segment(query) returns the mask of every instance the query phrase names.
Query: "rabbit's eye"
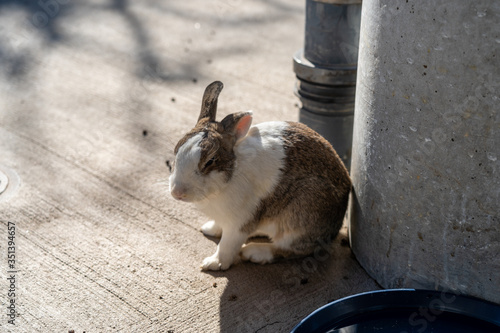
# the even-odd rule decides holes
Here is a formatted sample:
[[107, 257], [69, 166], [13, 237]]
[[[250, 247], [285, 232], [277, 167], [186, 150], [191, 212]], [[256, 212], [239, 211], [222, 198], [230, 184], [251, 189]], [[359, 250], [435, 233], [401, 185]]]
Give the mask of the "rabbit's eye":
[[166, 160], [166, 165], [169, 170], [169, 172], [173, 172], [172, 171], [174, 167], [175, 162], [171, 162], [170, 160]]
[[204, 167], [204, 169], [206, 169], [213, 165], [215, 163], [215, 159], [214, 157], [212, 158], [206, 162], [206, 163]]

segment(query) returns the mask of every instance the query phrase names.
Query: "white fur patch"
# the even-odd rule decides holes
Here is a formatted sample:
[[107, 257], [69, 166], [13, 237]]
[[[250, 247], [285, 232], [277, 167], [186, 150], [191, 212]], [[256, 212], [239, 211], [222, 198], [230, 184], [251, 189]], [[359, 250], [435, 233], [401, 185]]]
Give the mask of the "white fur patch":
[[[192, 170], [197, 169], [198, 164], [200, 160], [201, 154], [201, 149], [199, 145], [205, 134], [204, 132], [200, 132], [189, 139], [180, 147], [177, 153], [176, 158], [176, 163], [177, 169], [188, 170]], [[176, 174], [176, 172], [173, 173]]]
[[236, 163], [233, 175], [226, 187], [219, 194], [196, 203], [199, 209], [215, 220], [222, 229], [231, 228], [240, 228], [251, 219], [260, 201], [272, 192], [280, 178], [285, 161], [285, 153], [283, 145], [283, 132], [289, 125], [285, 122], [268, 122], [251, 127], [247, 136], [235, 146]]
[[202, 231], [204, 235], [212, 237], [221, 237], [222, 233], [222, 228], [215, 223], [216, 222], [212, 220], [207, 222], [201, 227], [201, 231]]

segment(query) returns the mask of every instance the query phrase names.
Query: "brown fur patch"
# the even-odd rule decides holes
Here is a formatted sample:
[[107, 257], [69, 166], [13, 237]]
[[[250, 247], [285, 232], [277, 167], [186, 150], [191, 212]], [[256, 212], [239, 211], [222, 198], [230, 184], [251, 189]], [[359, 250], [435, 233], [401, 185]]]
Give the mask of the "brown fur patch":
[[[235, 154], [233, 150], [234, 144], [234, 140], [224, 132], [220, 123], [210, 123], [210, 125], [205, 138], [200, 143], [202, 150], [200, 161], [198, 167], [201, 174], [208, 174], [213, 171], [223, 172], [226, 177], [226, 181], [230, 180], [234, 171]], [[212, 160], [211, 164], [208, 167], [206, 163]]]
[[204, 118], [208, 118], [208, 120], [214, 122], [216, 118], [217, 106], [218, 97], [223, 88], [223, 84], [219, 81], [215, 81], [208, 85], [205, 90], [203, 96], [202, 100], [202, 104], [200, 114], [198, 120], [199, 121]]

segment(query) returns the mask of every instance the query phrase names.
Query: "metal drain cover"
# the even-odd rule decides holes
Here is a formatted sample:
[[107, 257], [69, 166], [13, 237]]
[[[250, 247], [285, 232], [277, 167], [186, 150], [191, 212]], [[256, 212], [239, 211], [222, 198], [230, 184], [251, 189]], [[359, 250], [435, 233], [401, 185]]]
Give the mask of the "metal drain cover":
[[9, 182], [9, 180], [6, 174], [1, 171], [3, 170], [0, 170], [0, 195], [6, 190]]
[[16, 192], [19, 187], [20, 183], [20, 179], [17, 173], [13, 170], [0, 164], [0, 202], [6, 201]]

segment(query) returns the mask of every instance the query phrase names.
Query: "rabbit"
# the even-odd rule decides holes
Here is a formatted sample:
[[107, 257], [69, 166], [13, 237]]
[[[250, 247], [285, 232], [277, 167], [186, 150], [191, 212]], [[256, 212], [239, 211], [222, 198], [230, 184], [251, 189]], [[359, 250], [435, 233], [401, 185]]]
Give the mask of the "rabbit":
[[[301, 123], [280, 121], [265, 122], [252, 127], [252, 111], [229, 114], [221, 122], [216, 122], [217, 101], [223, 85], [219, 80], [207, 86], [203, 96], [201, 110], [196, 126], [179, 141], [174, 149], [175, 159], [169, 179], [169, 189], [172, 196], [179, 201], [194, 203], [198, 209], [212, 219], [200, 228], [206, 236], [221, 237], [214, 255], [203, 259], [201, 270], [225, 270], [241, 259], [260, 264], [271, 263], [279, 258], [306, 256], [312, 254], [319, 244], [331, 241], [339, 232], [347, 206], [351, 183], [347, 169], [333, 148], [322, 136]], [[268, 236], [270, 242], [251, 242], [251, 236]]]

